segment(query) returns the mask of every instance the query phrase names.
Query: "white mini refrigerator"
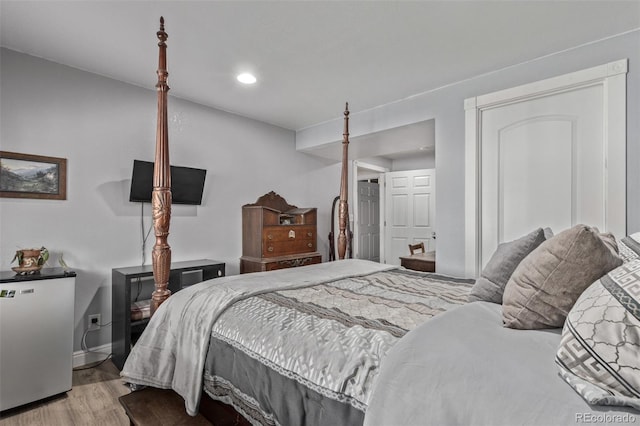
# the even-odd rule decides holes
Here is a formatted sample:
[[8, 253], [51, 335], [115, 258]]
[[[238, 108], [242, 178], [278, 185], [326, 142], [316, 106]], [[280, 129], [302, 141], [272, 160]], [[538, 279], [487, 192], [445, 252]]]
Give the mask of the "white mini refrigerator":
[[0, 272], [0, 412], [12, 408], [68, 391], [72, 386], [75, 280], [75, 272], [66, 272], [59, 268], [41, 269], [39, 274], [27, 276], [17, 276], [12, 272]]

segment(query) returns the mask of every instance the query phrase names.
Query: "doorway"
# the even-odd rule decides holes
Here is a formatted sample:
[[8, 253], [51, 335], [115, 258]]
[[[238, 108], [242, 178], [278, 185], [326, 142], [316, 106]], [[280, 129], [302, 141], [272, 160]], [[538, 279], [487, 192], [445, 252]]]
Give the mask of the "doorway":
[[359, 180], [357, 184], [358, 220], [357, 224], [358, 228], [357, 234], [358, 238], [359, 258], [369, 260], [376, 262], [380, 262], [380, 239], [381, 235], [380, 210], [380, 186], [377, 178], [372, 179]]
[[385, 227], [384, 240], [386, 257], [384, 263], [400, 265], [400, 256], [409, 256], [409, 246], [418, 243], [424, 243], [425, 251], [435, 251], [435, 227], [436, 221], [435, 196], [436, 176], [435, 169], [423, 169], [419, 170], [385, 172], [385, 186], [384, 190], [385, 208]]
[[[375, 259], [382, 263], [386, 263], [384, 237], [384, 222], [385, 214], [384, 191], [385, 173], [393, 171], [407, 171], [431, 168], [435, 169], [435, 119], [431, 118], [422, 121], [352, 137], [349, 143], [349, 158], [353, 159], [348, 163], [349, 189], [349, 222], [353, 237], [351, 249], [352, 257], [357, 258]], [[307, 154], [330, 160], [331, 164], [342, 161], [342, 141], [337, 140], [301, 150]], [[359, 193], [358, 188], [360, 181], [375, 184], [377, 181], [380, 198], [377, 204], [379, 207], [377, 216], [372, 212], [377, 202], [370, 200], [366, 204], [367, 213], [360, 219]], [[378, 236], [372, 229], [379, 220], [380, 232]], [[367, 222], [367, 228], [361, 231], [358, 229], [361, 222]], [[372, 247], [378, 242], [379, 251]], [[360, 236], [361, 232], [369, 237]]]
[[354, 258], [365, 259], [390, 264], [400, 264], [399, 257], [409, 254], [408, 245], [423, 241], [428, 251], [435, 250], [435, 169], [428, 169], [397, 171], [389, 171], [389, 168], [355, 160], [353, 164], [353, 178], [352, 187], [356, 188], [353, 192], [353, 217], [354, 223], [353, 254]]
[[355, 160], [352, 163], [352, 172], [353, 180], [350, 185], [353, 189], [353, 228], [353, 257], [384, 263], [384, 245], [382, 241], [384, 233], [384, 199], [381, 195], [384, 184], [384, 175], [389, 171], [387, 167]]

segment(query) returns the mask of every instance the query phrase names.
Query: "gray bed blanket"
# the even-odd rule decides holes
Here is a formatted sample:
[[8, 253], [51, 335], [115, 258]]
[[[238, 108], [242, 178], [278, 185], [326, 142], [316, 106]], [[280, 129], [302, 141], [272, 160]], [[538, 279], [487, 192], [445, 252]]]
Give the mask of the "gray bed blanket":
[[299, 288], [347, 277], [361, 275], [393, 268], [392, 266], [354, 259], [346, 260], [283, 270], [225, 277], [196, 284], [173, 295], [157, 310], [140, 338], [133, 348], [120, 374], [127, 382], [167, 389], [171, 388], [184, 398], [187, 412], [196, 416], [202, 388], [204, 364], [213, 324], [228, 306], [247, 297], [273, 290]]
[[205, 365], [205, 390], [211, 397], [232, 405], [254, 425], [303, 425], [308, 426], [361, 425], [371, 392], [375, 387], [381, 364], [389, 350], [408, 332], [436, 315], [466, 302], [472, 281], [398, 268], [294, 289], [273, 291], [239, 301], [227, 309], [215, 323], [212, 330], [211, 345]]

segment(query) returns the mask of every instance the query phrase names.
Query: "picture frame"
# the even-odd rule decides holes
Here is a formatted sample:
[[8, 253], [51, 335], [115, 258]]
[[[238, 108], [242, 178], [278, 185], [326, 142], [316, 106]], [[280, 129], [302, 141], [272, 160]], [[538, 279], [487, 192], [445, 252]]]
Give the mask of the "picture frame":
[[0, 198], [22, 198], [66, 200], [67, 194], [67, 158], [62, 158], [0, 151]]

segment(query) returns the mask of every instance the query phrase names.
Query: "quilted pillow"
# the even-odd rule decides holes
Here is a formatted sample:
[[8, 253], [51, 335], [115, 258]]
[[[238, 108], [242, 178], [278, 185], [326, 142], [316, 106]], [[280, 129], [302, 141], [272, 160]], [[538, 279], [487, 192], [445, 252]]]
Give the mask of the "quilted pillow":
[[596, 229], [583, 225], [577, 225], [543, 242], [520, 263], [507, 283], [503, 297], [503, 320], [506, 327], [520, 329], [558, 328], [563, 326], [567, 314], [582, 292], [590, 285], [605, 274], [622, 264], [622, 260], [606, 245]]
[[628, 236], [624, 238], [619, 242], [618, 246], [620, 255], [625, 262], [640, 258], [640, 232]]
[[484, 301], [501, 304], [505, 287], [509, 279], [516, 268], [525, 257], [545, 240], [545, 234], [552, 235], [549, 228], [547, 232], [541, 228], [539, 228], [516, 240], [499, 244], [495, 252], [492, 256], [473, 286], [468, 297], [469, 302], [478, 301]]
[[563, 329], [561, 342], [555, 358], [561, 376], [571, 386], [590, 404], [601, 405], [626, 405], [640, 410], [640, 259], [635, 259], [620, 266], [591, 285], [579, 298], [569, 313]]

